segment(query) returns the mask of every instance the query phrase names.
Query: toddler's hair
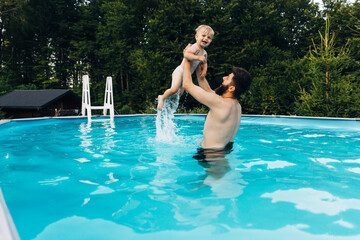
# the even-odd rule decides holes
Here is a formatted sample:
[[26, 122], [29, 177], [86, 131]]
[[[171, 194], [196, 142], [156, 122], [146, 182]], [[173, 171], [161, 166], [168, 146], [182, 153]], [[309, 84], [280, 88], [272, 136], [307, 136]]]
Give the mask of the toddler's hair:
[[210, 35], [214, 36], [215, 32], [214, 34], [214, 31], [210, 26], [206, 25], [202, 25], [198, 26], [195, 30], [197, 34], [200, 30], [204, 29], [205, 32], [210, 34]]

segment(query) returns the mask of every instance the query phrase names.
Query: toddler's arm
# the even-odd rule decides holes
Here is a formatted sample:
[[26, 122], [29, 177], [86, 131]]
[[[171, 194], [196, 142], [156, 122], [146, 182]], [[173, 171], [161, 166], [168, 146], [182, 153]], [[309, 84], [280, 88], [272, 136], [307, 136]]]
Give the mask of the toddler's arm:
[[197, 49], [196, 49], [195, 45], [191, 45], [193, 46], [187, 47], [186, 51], [185, 49], [184, 57], [190, 61], [194, 60], [198, 60], [202, 62], [202, 63], [206, 63], [206, 58], [205, 56], [201, 56], [195, 55], [201, 50]]

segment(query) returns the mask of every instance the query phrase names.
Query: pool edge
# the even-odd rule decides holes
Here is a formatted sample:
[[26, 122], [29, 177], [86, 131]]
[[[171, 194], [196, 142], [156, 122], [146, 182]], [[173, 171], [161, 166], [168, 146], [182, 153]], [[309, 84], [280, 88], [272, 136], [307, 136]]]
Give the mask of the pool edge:
[[[275, 118], [308, 119], [312, 119], [333, 120], [343, 120], [356, 121], [360, 121], [360, 118], [350, 118], [330, 117], [326, 117], [304, 116], [282, 115], [266, 115], [246, 114], [242, 114], [242, 116], [247, 117], [256, 117]], [[27, 121], [36, 120], [57, 119], [87, 119], [87, 117], [85, 116], [60, 116], [56, 117], [43, 117], [29, 118], [7, 119], [0, 119], [0, 125], [3, 124], [13, 121]], [[114, 116], [115, 118], [120, 117], [125, 117], [146, 116], [155, 116], [158, 114], [125, 114], [123, 115], [116, 115]], [[173, 115], [178, 116], [186, 116], [190, 115], [199, 116], [205, 115], [207, 114], [187, 113], [178, 113]], [[98, 118], [105, 117], [107, 116], [97, 115], [93, 115], [93, 117]]]
[[0, 239], [5, 240], [20, 240], [20, 238], [17, 231], [14, 223], [12, 219], [9, 211], [5, 202], [2, 192], [0, 187]]

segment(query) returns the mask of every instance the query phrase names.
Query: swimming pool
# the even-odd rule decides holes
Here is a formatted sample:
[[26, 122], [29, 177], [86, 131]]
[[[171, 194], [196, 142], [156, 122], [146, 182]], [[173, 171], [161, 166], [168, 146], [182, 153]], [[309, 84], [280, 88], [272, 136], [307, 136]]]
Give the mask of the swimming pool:
[[174, 120], [177, 126], [176, 139], [166, 142], [156, 140], [155, 116], [136, 116], [132, 117], [117, 117], [113, 124], [106, 120], [88, 124], [86, 119], [54, 119], [30, 121], [13, 121], [0, 126], [0, 186], [21, 239], [220, 239], [360, 239], [360, 121], [319, 119], [262, 117], [244, 116], [231, 153], [208, 162], [193, 159], [201, 140], [204, 116], [176, 116]]

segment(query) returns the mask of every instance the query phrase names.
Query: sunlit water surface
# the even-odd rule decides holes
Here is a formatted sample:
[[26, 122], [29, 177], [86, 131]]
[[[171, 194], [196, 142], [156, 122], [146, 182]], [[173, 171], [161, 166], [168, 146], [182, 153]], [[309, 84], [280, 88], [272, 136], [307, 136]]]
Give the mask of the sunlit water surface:
[[360, 239], [360, 141], [359, 122], [291, 119], [251, 117], [243, 117], [240, 128], [236, 136], [233, 151], [229, 155], [209, 162], [199, 161], [193, 158], [201, 140], [205, 116], [177, 116], [173, 119], [176, 126], [176, 141], [156, 141], [155, 116], [115, 118], [113, 123], [107, 120], [88, 124], [86, 119], [61, 119], [15, 122], [0, 125], [0, 185], [21, 239], [213, 239], [302, 239]]

